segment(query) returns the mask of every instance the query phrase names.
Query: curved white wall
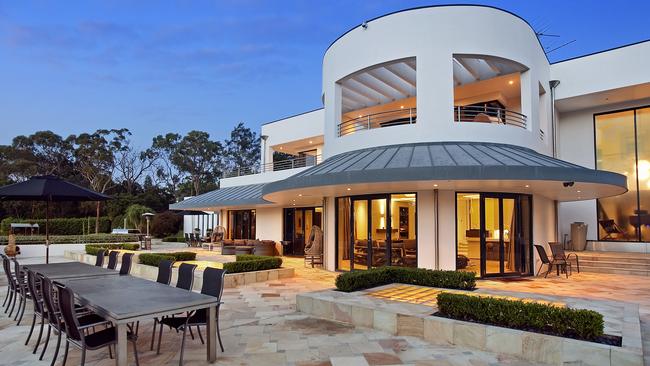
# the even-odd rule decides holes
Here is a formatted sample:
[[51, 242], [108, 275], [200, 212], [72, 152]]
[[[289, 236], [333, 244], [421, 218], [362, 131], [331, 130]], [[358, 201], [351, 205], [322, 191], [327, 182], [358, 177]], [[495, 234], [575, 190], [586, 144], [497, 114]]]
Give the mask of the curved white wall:
[[[492, 8], [475, 6], [441, 6], [404, 11], [368, 22], [366, 30], [360, 26], [352, 30], [334, 43], [326, 52], [323, 63], [323, 92], [325, 96], [325, 147], [323, 153], [325, 158], [343, 152], [372, 146], [427, 141], [477, 141], [511, 143], [532, 148], [542, 153], [550, 154], [550, 131], [544, 131], [547, 137], [544, 142], [540, 138], [540, 126], [538, 106], [538, 82], [548, 91], [549, 65], [532, 29], [523, 20], [509, 13]], [[416, 57], [417, 69], [417, 100], [418, 120], [417, 124], [362, 131], [354, 134], [338, 137], [337, 128], [341, 114], [341, 90], [337, 81], [364, 68], [405, 57]], [[511, 126], [474, 123], [457, 123], [453, 121], [453, 54], [472, 54], [496, 56], [519, 62], [530, 69], [521, 76], [522, 92], [522, 113], [529, 117], [527, 129]], [[541, 126], [548, 126], [546, 120]]]

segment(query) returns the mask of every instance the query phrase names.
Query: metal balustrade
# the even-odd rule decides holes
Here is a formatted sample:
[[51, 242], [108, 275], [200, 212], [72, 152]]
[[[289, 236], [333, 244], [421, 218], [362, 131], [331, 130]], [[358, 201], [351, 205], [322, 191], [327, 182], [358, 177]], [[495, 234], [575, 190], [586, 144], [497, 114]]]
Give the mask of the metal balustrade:
[[338, 126], [338, 135], [339, 137], [354, 133], [359, 131], [408, 124], [412, 124], [416, 123], [417, 117], [417, 108], [404, 108], [402, 109], [394, 110], [365, 115], [364, 115], [341, 122]]
[[292, 159], [282, 160], [264, 164], [259, 167], [239, 167], [224, 174], [224, 178], [228, 178], [249, 175], [267, 172], [278, 171], [297, 168], [314, 166], [322, 162], [321, 155], [307, 155], [305, 156], [297, 157]]
[[459, 122], [488, 123], [503, 124], [526, 128], [527, 124], [527, 117], [523, 114], [503, 108], [484, 106], [472, 106], [454, 106], [454, 121]]

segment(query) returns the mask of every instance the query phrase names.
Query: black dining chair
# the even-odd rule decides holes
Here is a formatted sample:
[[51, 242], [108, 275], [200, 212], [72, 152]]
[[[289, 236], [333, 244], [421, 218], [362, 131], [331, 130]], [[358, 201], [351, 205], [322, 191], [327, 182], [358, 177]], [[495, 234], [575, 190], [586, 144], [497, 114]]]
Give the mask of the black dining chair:
[[7, 313], [17, 297], [17, 288], [15, 276], [11, 271], [11, 259], [2, 253], [2, 260], [3, 270], [7, 279], [8, 286], [7, 290], [7, 294], [3, 303], [4, 313]]
[[[42, 360], [49, 344], [49, 335], [52, 330], [57, 334], [57, 341], [55, 351], [52, 359], [51, 366], [54, 366], [59, 353], [62, 336], [65, 332], [65, 326], [56, 299], [57, 297], [55, 293], [56, 287], [50, 279], [39, 273], [35, 274], [39, 280], [41, 285], [40, 289], [43, 301], [44, 308], [48, 323], [48, 333], [39, 360]], [[80, 326], [92, 324], [94, 326], [111, 323], [100, 316], [91, 312], [85, 308], [75, 305], [75, 312], [78, 317]]]
[[[194, 279], [194, 275], [197, 265], [185, 263], [181, 263], [178, 269], [178, 276], [175, 288], [178, 288], [190, 291], [192, 290]], [[155, 332], [156, 328], [156, 324], [160, 324], [162, 319], [156, 318], [154, 320], [154, 326], [152, 334], [152, 338], [150, 346], [150, 350], [153, 350], [153, 347], [156, 334]], [[162, 325], [160, 329], [162, 330]], [[193, 338], [193, 332], [192, 335]]]
[[[58, 304], [65, 327], [66, 341], [66, 346], [64, 356], [63, 365], [65, 365], [70, 344], [72, 344], [81, 350], [81, 360], [80, 365], [85, 365], [86, 354], [87, 350], [95, 350], [107, 347], [117, 344], [117, 332], [115, 327], [110, 326], [98, 331], [90, 333], [90, 329], [101, 324], [106, 324], [105, 320], [100, 323], [81, 324], [80, 319], [75, 311], [74, 294], [72, 290], [60, 284], [56, 284], [58, 299]], [[127, 340], [133, 343], [136, 365], [139, 366], [139, 361], [136, 341], [137, 339], [131, 331], [127, 331]]]
[[[14, 321], [17, 321], [17, 325], [20, 325], [27, 304], [27, 300], [31, 299], [31, 295], [27, 283], [27, 279], [25, 273], [22, 269], [18, 261], [14, 258], [12, 259], [14, 266], [14, 272], [16, 276], [16, 284], [18, 289], [19, 301], [15, 316], [14, 317]], [[11, 313], [9, 315], [11, 318]]]
[[121, 275], [128, 275], [130, 272], [132, 265], [132, 261], [134, 254], [132, 253], [126, 253], [122, 255], [122, 260], [119, 273]]
[[553, 270], [553, 266], [555, 266], [559, 274], [561, 268], [566, 274], [567, 278], [570, 270], [571, 270], [571, 264], [564, 260], [557, 258], [549, 258], [544, 247], [540, 245], [534, 245], [539, 257], [541, 262], [540, 266], [538, 270], [539, 275], [543, 265], [548, 265], [548, 269], [545, 273], [544, 277], [546, 278], [551, 271]]
[[[193, 326], [196, 326], [202, 343], [204, 343], [199, 326], [207, 326], [208, 309], [199, 309], [199, 310], [188, 312], [186, 316], [182, 317], [177, 316], [173, 317], [166, 317], [160, 320], [161, 325], [159, 330], [157, 350], [157, 354], [160, 354], [160, 350], [163, 326], [165, 325], [178, 331], [182, 331], [181, 349], [179, 365], [183, 366], [183, 361], [186, 331]], [[216, 297], [219, 302], [216, 309], [217, 325], [216, 331], [222, 353], [224, 350], [221, 339], [219, 327], [219, 313], [224, 286], [226, 270], [208, 267], [204, 270], [203, 277], [203, 281], [201, 293], [205, 295]]]
[[[168, 285], [171, 283], [172, 271], [174, 260], [161, 260], [158, 265], [158, 273], [157, 277], [156, 282], [166, 285]], [[155, 334], [156, 332], [156, 328], [159, 323], [159, 319], [154, 317], [153, 331], [153, 335], [151, 339], [150, 350], [153, 350]]]
[[36, 344], [32, 353], [35, 354], [36, 353], [41, 340], [42, 335], [44, 326], [44, 323], [47, 318], [43, 305], [43, 300], [39, 290], [37, 288], [37, 283], [38, 279], [35, 273], [27, 269], [27, 283], [29, 291], [32, 295], [33, 311], [33, 315], [32, 322], [28, 336], [25, 345], [27, 345], [33, 333], [36, 323], [38, 317], [40, 320], [40, 329], [38, 338]]
[[109, 256], [109, 258], [107, 268], [110, 269], [115, 270], [117, 266], [118, 257], [119, 253], [118, 251], [110, 251]]
[[96, 259], [95, 266], [99, 267], [103, 267], [104, 260], [106, 253], [106, 251], [102, 249], [97, 253]]

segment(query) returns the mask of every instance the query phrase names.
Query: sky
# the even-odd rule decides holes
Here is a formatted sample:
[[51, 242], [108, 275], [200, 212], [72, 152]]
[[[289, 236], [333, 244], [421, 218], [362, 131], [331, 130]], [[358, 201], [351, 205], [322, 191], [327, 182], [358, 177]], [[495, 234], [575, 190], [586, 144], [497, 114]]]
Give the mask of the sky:
[[[431, 1], [312, 0], [294, 1], [269, 0], [177, 1], [146, 0], [120, 1], [58, 1], [0, 0], [0, 144], [9, 144], [14, 136], [31, 134], [40, 130], [51, 130], [65, 137], [102, 128], [128, 128], [133, 132], [132, 141], [136, 147], [149, 147], [153, 136], [169, 132], [184, 133], [197, 129], [209, 132], [214, 139], [224, 139], [238, 122], [242, 122], [257, 132], [263, 123], [320, 107], [322, 57], [328, 45], [343, 33], [366, 20], [394, 11], [417, 6], [450, 3]], [[650, 39], [647, 15], [650, 11], [650, 1], [520, 1], [476, 1], [505, 9], [525, 18], [535, 30], [561, 37], [542, 37], [543, 44], [550, 49], [572, 40], [577, 41], [548, 54], [552, 62]]]

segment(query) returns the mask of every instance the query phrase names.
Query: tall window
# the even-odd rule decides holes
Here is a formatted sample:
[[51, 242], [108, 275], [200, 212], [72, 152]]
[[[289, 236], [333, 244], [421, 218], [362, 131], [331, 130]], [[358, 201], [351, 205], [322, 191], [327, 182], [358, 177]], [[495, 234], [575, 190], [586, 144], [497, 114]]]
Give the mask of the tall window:
[[616, 172], [627, 176], [628, 192], [618, 196], [605, 198], [597, 200], [597, 209], [599, 229], [599, 240], [624, 241], [650, 241], [650, 169], [650, 107], [595, 115], [596, 168]]
[[234, 211], [228, 211], [228, 231], [230, 239], [256, 239], [256, 219], [255, 210], [236, 210]]

